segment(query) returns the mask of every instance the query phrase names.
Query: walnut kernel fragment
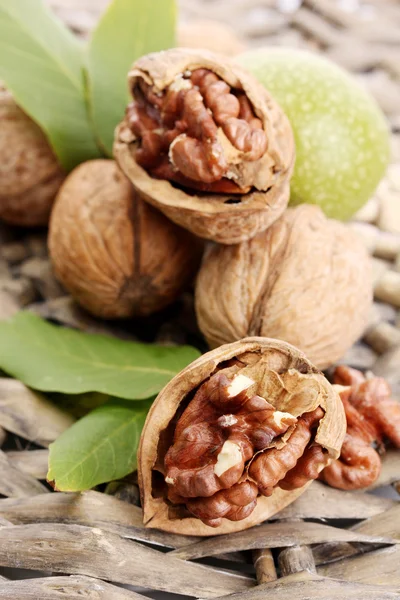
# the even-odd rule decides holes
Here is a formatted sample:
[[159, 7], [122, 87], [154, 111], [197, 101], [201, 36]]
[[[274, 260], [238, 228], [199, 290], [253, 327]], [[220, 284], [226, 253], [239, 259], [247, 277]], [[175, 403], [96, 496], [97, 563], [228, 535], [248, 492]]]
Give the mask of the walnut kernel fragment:
[[354, 408], [361, 416], [365, 425], [372, 429], [372, 438], [378, 442], [382, 446], [383, 439], [391, 442], [395, 447], [400, 448], [400, 405], [398, 401], [393, 398], [391, 388], [387, 381], [383, 378], [374, 376], [366, 377], [360, 372], [355, 369], [344, 366], [340, 366], [336, 368], [334, 375], [334, 382], [338, 384], [351, 385], [351, 392], [349, 396], [349, 401]]
[[343, 386], [339, 392], [345, 411], [347, 423], [347, 430], [340, 456], [321, 472], [320, 478], [333, 487], [346, 490], [352, 490], [365, 488], [373, 484], [378, 478], [381, 471], [381, 459], [379, 453], [385, 453], [385, 441], [400, 449], [400, 403], [391, 397], [391, 390], [389, 385], [383, 378], [371, 376], [367, 378], [359, 371], [343, 365], [336, 368], [333, 377], [335, 384]]
[[178, 75], [161, 93], [143, 80], [139, 80], [133, 92], [135, 100], [127, 107], [127, 119], [132, 132], [140, 142], [136, 155], [136, 161], [154, 177], [173, 181], [186, 187], [209, 192], [234, 193], [248, 193], [250, 186], [242, 187], [235, 182], [235, 174], [230, 167], [230, 154], [236, 154], [236, 161], [252, 162], [259, 160], [267, 150], [268, 140], [261, 121], [256, 115], [248, 98], [242, 90], [234, 89], [209, 69], [197, 68], [192, 71], [186, 70]]

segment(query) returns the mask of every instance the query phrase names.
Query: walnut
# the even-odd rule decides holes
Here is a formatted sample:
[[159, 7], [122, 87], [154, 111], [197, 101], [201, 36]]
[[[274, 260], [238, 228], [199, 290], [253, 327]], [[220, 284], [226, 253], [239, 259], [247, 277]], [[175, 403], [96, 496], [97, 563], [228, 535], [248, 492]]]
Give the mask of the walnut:
[[150, 411], [143, 430], [138, 454], [138, 471], [145, 525], [173, 532], [194, 535], [213, 535], [245, 529], [263, 521], [293, 501], [330, 461], [338, 458], [346, 427], [343, 406], [338, 395], [322, 374], [308, 360], [302, 352], [284, 342], [256, 337], [225, 345], [202, 356], [177, 375], [159, 394]]
[[359, 371], [343, 365], [335, 369], [333, 379], [340, 391], [340, 395], [345, 411], [347, 423], [347, 431], [339, 459], [335, 460], [321, 473], [320, 478], [325, 481], [331, 486], [347, 490], [361, 489], [370, 486], [379, 476], [381, 469], [381, 460], [379, 454], [371, 445], [377, 443], [380, 454], [385, 451], [384, 440], [400, 448], [400, 403], [392, 398], [389, 384], [382, 378], [371, 376], [367, 378]]
[[224, 23], [210, 19], [197, 19], [189, 22], [179, 23], [177, 34], [178, 42], [177, 46], [188, 48], [205, 49], [231, 57], [239, 54], [246, 49], [245, 44], [239, 39], [234, 30]]
[[161, 210], [172, 220], [201, 237], [228, 244], [244, 240], [267, 228], [283, 211], [289, 199], [289, 183], [294, 161], [294, 140], [287, 118], [265, 89], [250, 75], [224, 57], [188, 49], [174, 49], [142, 57], [134, 64], [128, 76], [133, 102], [128, 106], [125, 118], [116, 131], [114, 153], [121, 167], [146, 200]]
[[378, 452], [370, 445], [374, 440], [374, 436], [371, 432], [368, 423], [364, 422], [357, 410], [354, 409], [349, 401], [349, 397], [352, 388], [345, 388], [339, 393], [344, 406], [347, 424], [347, 430], [339, 458], [335, 460], [320, 473], [319, 478], [331, 486], [339, 489], [348, 490], [362, 489], [372, 484], [379, 476], [381, 469], [381, 462]]
[[17, 105], [11, 93], [3, 87], [0, 81], [0, 121], [1, 141], [0, 152], [1, 156], [0, 171], [0, 219], [14, 225], [27, 226], [47, 225], [52, 204], [65, 175], [58, 162], [48, 142], [40, 129]]
[[80, 304], [95, 315], [105, 318], [112, 318], [147, 315], [164, 307], [176, 299], [190, 282], [197, 268], [201, 251], [201, 244], [188, 233], [169, 221], [160, 213], [142, 201], [113, 160], [92, 160], [81, 165], [70, 174], [58, 194], [51, 217], [49, 236], [49, 249], [55, 272], [60, 281]]
[[336, 384], [346, 385], [351, 386], [351, 392], [349, 396], [349, 401], [356, 411], [362, 415], [363, 420], [373, 432], [373, 439], [378, 441], [381, 446], [384, 438], [398, 448], [400, 448], [400, 403], [392, 397], [391, 387], [385, 379], [373, 376], [366, 378], [361, 372], [346, 366], [340, 366], [335, 369], [334, 380]]
[[362, 333], [367, 322], [372, 299], [369, 257], [361, 244], [345, 225], [326, 218], [317, 206], [303, 205], [286, 211], [283, 216], [266, 231], [259, 234], [253, 239], [234, 246], [213, 246], [206, 253], [196, 284], [196, 309], [199, 326], [211, 348], [250, 335], [260, 335], [282, 339], [299, 347], [318, 368], [324, 368], [338, 360]]
[[333, 487], [347, 491], [366, 488], [374, 483], [380, 475], [381, 469], [381, 461], [379, 455], [374, 448], [357, 436], [346, 434], [343, 444], [340, 459], [333, 461], [333, 463], [325, 468], [320, 475], [320, 479]]

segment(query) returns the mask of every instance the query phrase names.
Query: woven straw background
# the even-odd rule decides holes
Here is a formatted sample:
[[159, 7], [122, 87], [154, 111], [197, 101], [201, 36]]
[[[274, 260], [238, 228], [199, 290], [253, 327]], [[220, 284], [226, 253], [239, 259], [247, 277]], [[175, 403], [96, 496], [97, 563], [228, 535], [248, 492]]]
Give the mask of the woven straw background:
[[[190, 547], [196, 541], [143, 528], [135, 477], [109, 485], [105, 493], [90, 491], [84, 494], [53, 494], [45, 485], [49, 444], [70, 424], [61, 412], [17, 382], [0, 381], [0, 585], [1, 600], [82, 600], [144, 600], [148, 598], [174, 598], [173, 594], [203, 598], [218, 598], [236, 591], [235, 600], [288, 599], [292, 600], [349, 598], [363, 600], [400, 600], [400, 453], [391, 449], [384, 458], [381, 477], [367, 493], [340, 492], [315, 481], [302, 497], [278, 515], [276, 523], [267, 523], [255, 529]], [[400, 4], [399, 0], [189, 0], [179, 0], [181, 24], [214, 19], [230, 29], [210, 36], [210, 46], [223, 40], [233, 52], [247, 46], [280, 45], [309, 48], [330, 57], [348, 69], [372, 92], [387, 116], [392, 130], [392, 163], [376, 194], [349, 225], [364, 240], [373, 261], [375, 302], [370, 321], [362, 339], [342, 359], [346, 364], [387, 377], [396, 397], [400, 398]], [[49, 318], [82, 330], [122, 334], [79, 311], [55, 280], [46, 251], [46, 234], [29, 232], [19, 237], [0, 229], [1, 281], [7, 279], [7, 293], [12, 299], [11, 311], [26, 306]], [[79, 35], [87, 37], [108, 0], [47, 0], [62, 19]], [[171, 333], [168, 322], [157, 341], [165, 341]], [[0, 319], [8, 315], [0, 297]], [[189, 559], [208, 556], [199, 565]], [[172, 557], [163, 553], [176, 548]]]

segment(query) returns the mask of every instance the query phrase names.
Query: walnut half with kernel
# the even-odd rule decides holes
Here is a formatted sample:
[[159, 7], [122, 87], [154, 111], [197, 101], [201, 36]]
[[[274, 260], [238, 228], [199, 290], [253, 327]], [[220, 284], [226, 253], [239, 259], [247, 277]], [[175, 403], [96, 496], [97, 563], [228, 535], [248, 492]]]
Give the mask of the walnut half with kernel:
[[347, 427], [341, 399], [320, 371], [310, 363], [303, 353], [287, 343], [276, 340], [254, 337], [223, 346], [202, 356], [177, 375], [159, 394], [150, 411], [142, 433], [138, 458], [138, 469], [145, 525], [176, 533], [208, 536], [238, 531], [260, 523], [295, 500], [332, 460], [338, 458]]
[[125, 118], [117, 129], [114, 148], [114, 154], [121, 167], [146, 200], [163, 212], [172, 220], [201, 237], [228, 244], [248, 239], [269, 226], [285, 210], [289, 197], [289, 181], [294, 165], [294, 141], [289, 122], [280, 108], [265, 89], [249, 74], [226, 58], [209, 52], [178, 48], [145, 56], [136, 61], [127, 77], [133, 100], [127, 109]]

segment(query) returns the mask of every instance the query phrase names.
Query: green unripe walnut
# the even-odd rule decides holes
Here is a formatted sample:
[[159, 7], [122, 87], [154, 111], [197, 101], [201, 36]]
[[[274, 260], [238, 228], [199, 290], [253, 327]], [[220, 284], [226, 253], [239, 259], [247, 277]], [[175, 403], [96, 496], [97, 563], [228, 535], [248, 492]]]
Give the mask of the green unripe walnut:
[[349, 218], [370, 198], [388, 166], [390, 150], [389, 133], [385, 118], [374, 99], [343, 69], [324, 58], [306, 51], [276, 48], [267, 48], [246, 52], [237, 58], [241, 65], [251, 71], [276, 99], [286, 113], [293, 128], [296, 144], [296, 163], [291, 185], [291, 204], [309, 203], [319, 205], [329, 217], [345, 220]]

